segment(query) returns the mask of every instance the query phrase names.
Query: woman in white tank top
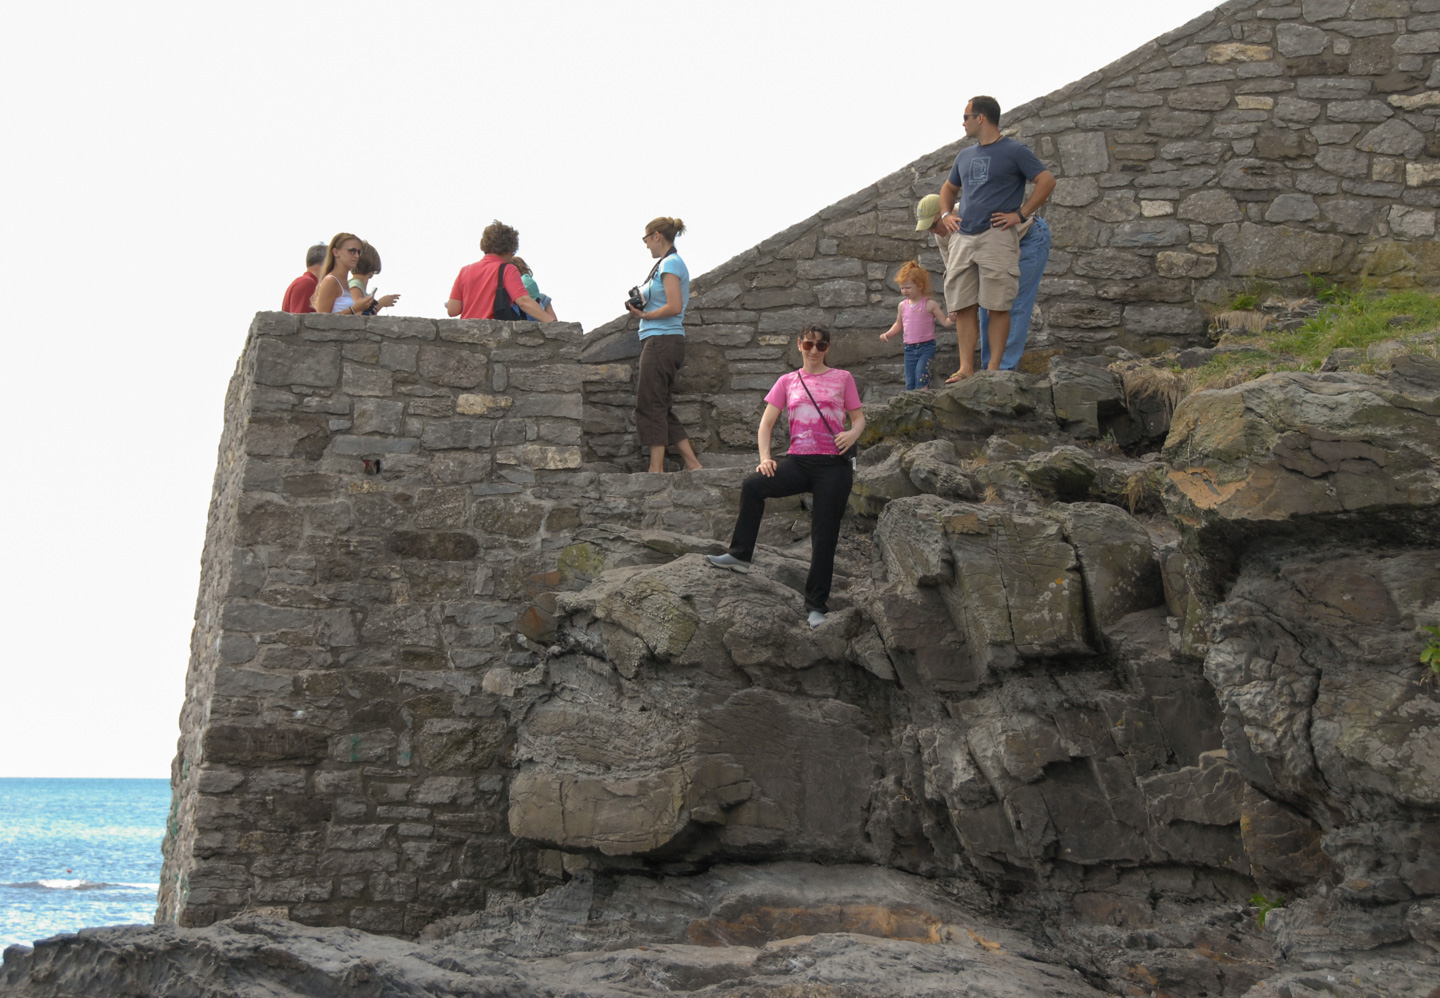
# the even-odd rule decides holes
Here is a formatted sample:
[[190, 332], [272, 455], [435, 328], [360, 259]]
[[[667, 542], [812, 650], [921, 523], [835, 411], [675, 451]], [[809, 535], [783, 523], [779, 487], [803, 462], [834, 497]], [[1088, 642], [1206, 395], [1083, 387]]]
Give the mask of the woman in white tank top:
[[357, 262], [361, 251], [362, 241], [353, 234], [343, 232], [336, 235], [329, 243], [321, 269], [321, 273], [312, 302], [315, 312], [323, 313], [360, 314], [373, 302], [373, 296], [365, 296], [358, 299], [353, 298], [347, 283], [351, 270]]

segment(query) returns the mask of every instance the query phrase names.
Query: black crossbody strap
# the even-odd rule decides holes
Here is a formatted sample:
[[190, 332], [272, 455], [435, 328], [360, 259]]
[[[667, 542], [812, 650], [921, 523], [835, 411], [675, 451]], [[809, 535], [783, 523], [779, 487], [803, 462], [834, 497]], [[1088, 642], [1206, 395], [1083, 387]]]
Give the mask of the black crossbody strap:
[[659, 259], [655, 263], [643, 283], [648, 286], [659, 270], [665, 259], [674, 254], [678, 251], [673, 247]]
[[797, 378], [806, 392], [827, 430], [831, 433], [832, 439], [835, 443], [838, 451], [839, 449], [838, 440], [836, 440], [836, 433], [831, 426], [813, 396], [799, 371], [796, 371]]

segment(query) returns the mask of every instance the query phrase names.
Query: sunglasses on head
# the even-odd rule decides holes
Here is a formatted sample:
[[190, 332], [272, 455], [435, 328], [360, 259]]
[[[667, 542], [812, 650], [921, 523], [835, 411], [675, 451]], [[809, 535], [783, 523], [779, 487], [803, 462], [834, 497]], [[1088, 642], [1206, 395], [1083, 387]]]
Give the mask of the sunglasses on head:
[[799, 343], [800, 348], [805, 351], [817, 350], [821, 352], [825, 352], [829, 349], [830, 343], [823, 341], [818, 341], [804, 340]]

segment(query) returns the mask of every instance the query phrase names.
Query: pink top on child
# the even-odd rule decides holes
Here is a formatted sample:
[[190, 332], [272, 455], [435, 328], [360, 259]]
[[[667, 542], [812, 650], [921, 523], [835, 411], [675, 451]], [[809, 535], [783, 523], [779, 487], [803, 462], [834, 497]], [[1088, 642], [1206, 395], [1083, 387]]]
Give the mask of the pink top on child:
[[902, 299], [900, 307], [903, 329], [903, 343], [914, 344], [935, 340], [935, 318], [928, 310], [930, 299], [926, 297], [913, 302], [907, 299]]
[[[848, 371], [832, 368], [818, 375], [805, 376], [801, 384], [802, 371], [794, 371], [780, 377], [765, 398], [765, 402], [787, 411], [790, 439], [788, 455], [839, 455], [832, 433], [843, 432], [846, 412], [861, 408], [861, 401], [853, 378]], [[821, 417], [821, 412], [829, 423], [829, 430]], [[811, 402], [810, 394], [819, 408]]]

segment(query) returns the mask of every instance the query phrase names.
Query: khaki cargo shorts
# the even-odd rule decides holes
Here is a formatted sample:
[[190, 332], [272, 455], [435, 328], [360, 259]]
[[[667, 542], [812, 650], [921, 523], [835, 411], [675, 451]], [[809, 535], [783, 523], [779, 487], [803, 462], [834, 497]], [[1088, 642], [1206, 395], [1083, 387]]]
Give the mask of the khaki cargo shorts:
[[946, 259], [945, 296], [948, 309], [954, 313], [977, 303], [989, 311], [1008, 311], [1018, 293], [1020, 268], [1020, 239], [1026, 226], [1017, 225], [1007, 229], [991, 228], [973, 235], [957, 233], [950, 237], [951, 243]]

